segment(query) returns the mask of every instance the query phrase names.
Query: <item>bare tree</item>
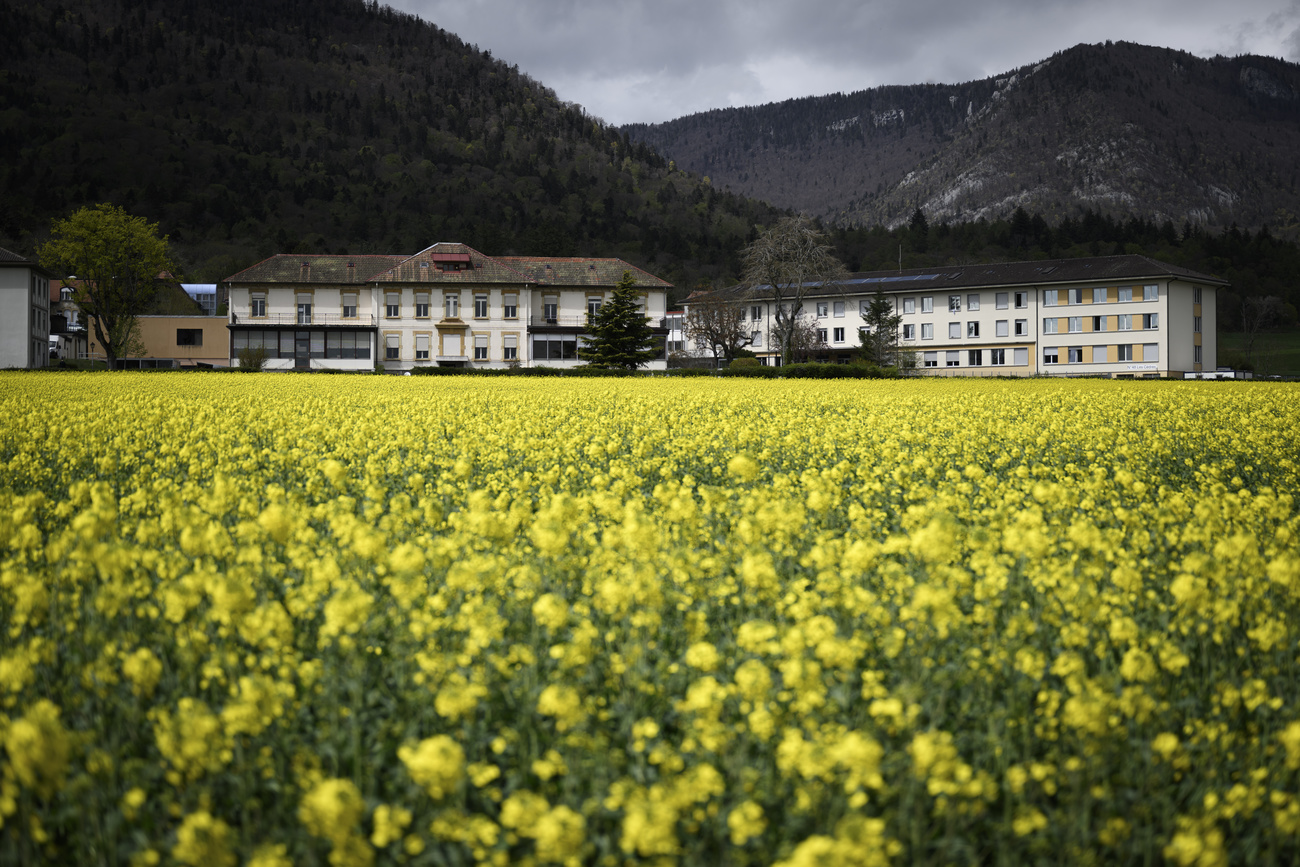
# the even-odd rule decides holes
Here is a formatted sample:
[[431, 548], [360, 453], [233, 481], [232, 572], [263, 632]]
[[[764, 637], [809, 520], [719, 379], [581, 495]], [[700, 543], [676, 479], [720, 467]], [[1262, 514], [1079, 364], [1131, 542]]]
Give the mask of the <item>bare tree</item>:
[[746, 309], [743, 303], [715, 296], [693, 301], [687, 299], [687, 313], [683, 326], [684, 335], [697, 346], [705, 347], [713, 354], [715, 364], [721, 361], [731, 362], [740, 350], [754, 342], [746, 320]]
[[785, 218], [764, 232], [744, 251], [743, 278], [753, 288], [767, 292], [774, 305], [774, 325], [772, 332], [780, 351], [783, 365], [791, 359], [792, 342], [806, 295], [810, 290], [828, 290], [841, 284], [847, 277], [847, 270], [834, 255], [830, 246], [811, 219], [802, 216]]
[[1246, 358], [1254, 368], [1258, 363], [1256, 353], [1257, 345], [1264, 332], [1274, 327], [1280, 318], [1282, 309], [1281, 299], [1275, 296], [1253, 296], [1244, 298], [1242, 305], [1242, 329], [1244, 333], [1244, 347]]
[[816, 353], [827, 351], [829, 347], [821, 337], [815, 321], [807, 317], [800, 316], [791, 323], [789, 345], [789, 361], [793, 363], [806, 362], [813, 358]]

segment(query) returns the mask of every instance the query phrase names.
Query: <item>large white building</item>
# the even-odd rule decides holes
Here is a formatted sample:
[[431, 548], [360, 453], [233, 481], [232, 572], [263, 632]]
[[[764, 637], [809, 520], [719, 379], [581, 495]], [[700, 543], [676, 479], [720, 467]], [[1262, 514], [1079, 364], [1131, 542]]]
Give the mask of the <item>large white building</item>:
[[[1216, 369], [1216, 294], [1227, 282], [1136, 254], [1110, 257], [958, 266], [855, 274], [838, 286], [806, 288], [801, 311], [819, 337], [811, 358], [824, 361], [848, 361], [857, 350], [867, 305], [877, 292], [883, 292], [901, 318], [900, 345], [915, 352], [919, 373], [942, 375], [1040, 375], [1132, 377], [1181, 377], [1186, 373]], [[767, 365], [781, 362], [773, 337], [774, 309], [771, 287], [736, 288], [706, 295], [743, 306], [753, 342], [750, 347]], [[687, 352], [704, 354], [690, 345]]]
[[[276, 255], [229, 278], [230, 364], [237, 364], [240, 352], [248, 347], [265, 347], [270, 359], [266, 369], [285, 369], [406, 370], [419, 366], [578, 366], [577, 348], [584, 343], [588, 315], [597, 312], [626, 272], [631, 274], [642, 297], [644, 313], [661, 333], [670, 284], [619, 259], [600, 258], [489, 257], [461, 243], [438, 243], [412, 256]], [[647, 365], [652, 369], [664, 369], [662, 358]]]
[[50, 281], [52, 275], [36, 263], [0, 247], [0, 369], [19, 368], [29, 369], [48, 366], [50, 353]]

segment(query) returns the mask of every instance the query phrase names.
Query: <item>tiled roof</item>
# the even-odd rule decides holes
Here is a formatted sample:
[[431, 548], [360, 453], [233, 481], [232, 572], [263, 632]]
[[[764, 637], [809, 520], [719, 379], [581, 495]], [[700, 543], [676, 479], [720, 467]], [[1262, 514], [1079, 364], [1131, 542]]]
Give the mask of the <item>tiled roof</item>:
[[9, 262], [22, 264], [26, 264], [28, 260], [21, 256], [3, 248], [0, 248], [0, 262]]
[[614, 286], [621, 280], [625, 271], [630, 273], [638, 286], [669, 288], [671, 284], [622, 260], [614, 258], [503, 257], [498, 257], [498, 261], [527, 275], [532, 280], [543, 285], [594, 286]]
[[[489, 257], [461, 243], [440, 242], [414, 255], [385, 256], [375, 255], [354, 256], [283, 254], [273, 256], [228, 278], [222, 282], [307, 284], [314, 283], [408, 283], [499, 284], [561, 286], [615, 286], [628, 271], [640, 287], [669, 288], [671, 284], [622, 260], [613, 258]], [[463, 261], [467, 256], [470, 268], [443, 270], [439, 264]]]
[[[894, 293], [989, 287], [1047, 287], [1073, 283], [1120, 282], [1172, 278], [1212, 285], [1228, 286], [1222, 279], [1158, 261], [1142, 255], [1122, 255], [1118, 256], [937, 267], [931, 268], [852, 273], [842, 284], [827, 290], [826, 294], [855, 293], [880, 291]], [[749, 296], [762, 297], [767, 294], [767, 286], [749, 288], [744, 285], [693, 297], [687, 301], [717, 298], [736, 299]], [[814, 296], [822, 293], [814, 289], [807, 293]]]
[[[518, 285], [529, 282], [521, 273], [503, 264], [501, 260], [488, 257], [464, 244], [443, 242], [435, 244], [413, 256], [405, 257], [381, 273], [377, 273], [372, 279], [377, 282], [456, 283], [508, 283]], [[469, 255], [471, 267], [464, 270], [440, 270], [436, 260], [464, 256]]]
[[406, 256], [374, 255], [338, 255], [278, 254], [227, 278], [224, 282], [251, 283], [336, 283], [340, 284], [363, 283], [371, 279], [379, 272], [403, 261]]

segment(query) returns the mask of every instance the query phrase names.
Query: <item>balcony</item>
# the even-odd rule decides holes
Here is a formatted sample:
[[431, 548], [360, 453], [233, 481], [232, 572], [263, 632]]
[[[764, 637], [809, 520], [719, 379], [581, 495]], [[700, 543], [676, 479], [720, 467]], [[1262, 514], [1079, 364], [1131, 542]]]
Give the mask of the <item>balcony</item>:
[[[573, 329], [584, 330], [588, 327], [589, 319], [585, 313], [576, 315], [558, 315], [554, 317], [539, 316], [535, 315], [529, 318], [529, 329], [544, 329], [548, 328], [561, 329]], [[651, 327], [657, 330], [667, 330], [666, 318], [661, 318], [657, 321], [649, 316]]]
[[363, 327], [374, 327], [376, 323], [373, 315], [368, 313], [346, 318], [339, 315], [314, 313], [309, 316], [300, 316], [295, 313], [279, 313], [258, 317], [253, 317], [231, 313], [229, 325], [237, 325], [241, 327]]

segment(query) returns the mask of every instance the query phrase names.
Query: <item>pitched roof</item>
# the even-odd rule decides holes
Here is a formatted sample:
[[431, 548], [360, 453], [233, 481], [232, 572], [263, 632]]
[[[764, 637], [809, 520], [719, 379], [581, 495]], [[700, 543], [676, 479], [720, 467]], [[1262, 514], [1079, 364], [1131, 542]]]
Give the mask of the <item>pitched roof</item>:
[[378, 255], [357, 255], [277, 254], [227, 278], [224, 282], [265, 283], [335, 283], [340, 284], [363, 283], [369, 280], [377, 273], [402, 261], [406, 256]]
[[53, 273], [36, 262], [6, 249], [0, 247], [0, 267], [25, 267], [33, 270], [51, 280], [56, 279]]
[[[529, 282], [522, 274], [501, 263], [501, 260], [489, 257], [462, 243], [440, 242], [410, 257], [404, 257], [384, 272], [376, 274], [372, 279], [377, 282], [426, 283], [508, 283], [518, 285]], [[445, 264], [464, 265], [467, 257], [469, 266], [461, 270], [443, 270], [440, 265]]]
[[624, 271], [630, 273], [638, 286], [669, 288], [671, 284], [618, 258], [589, 258], [525, 257], [511, 256], [507, 257], [497, 257], [499, 261], [525, 274], [538, 284], [564, 286], [614, 286], [622, 279]]
[[[1143, 255], [1116, 256], [984, 264], [854, 273], [835, 287], [828, 287], [824, 294], [882, 291], [892, 293], [917, 292], [987, 287], [1047, 287], [1075, 283], [1120, 282], [1172, 278], [1219, 286], [1230, 285], [1222, 279], [1159, 261]], [[745, 297], [765, 297], [770, 287], [737, 285], [726, 289], [693, 297], [686, 302], [710, 299], [736, 300]], [[806, 292], [813, 296], [821, 294], [817, 287]]]

